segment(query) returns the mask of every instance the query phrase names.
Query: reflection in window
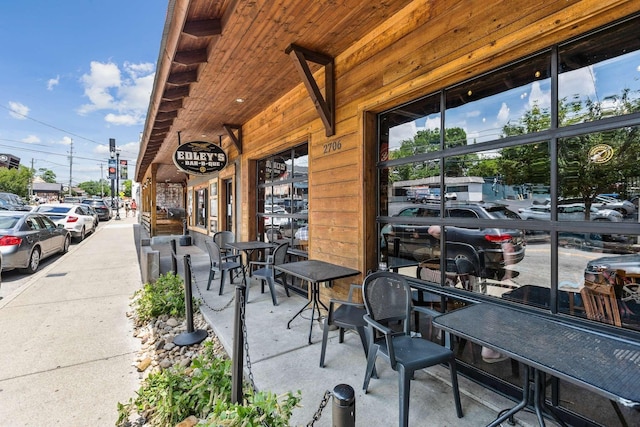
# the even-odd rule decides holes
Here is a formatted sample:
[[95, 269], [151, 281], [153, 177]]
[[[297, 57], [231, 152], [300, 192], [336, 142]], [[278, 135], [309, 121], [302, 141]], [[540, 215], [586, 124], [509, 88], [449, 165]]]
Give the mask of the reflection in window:
[[[401, 159], [427, 153], [439, 151], [440, 145], [440, 133], [441, 121], [439, 96], [431, 96], [411, 103], [390, 112], [381, 117], [380, 128], [380, 161]], [[411, 171], [403, 170], [401, 179], [409, 179]], [[423, 175], [424, 171], [414, 172], [420, 177], [428, 175]]]
[[[561, 248], [559, 255], [560, 262], [558, 296], [560, 303], [559, 310], [568, 314], [625, 328], [640, 330], [640, 255], [633, 249], [640, 236], [636, 235], [628, 235], [615, 242], [604, 242], [595, 235], [585, 235], [581, 236], [573, 236], [572, 243]], [[595, 299], [600, 305], [589, 304], [589, 299]], [[601, 311], [607, 306], [612, 310], [608, 312]], [[571, 304], [562, 305], [563, 301], [567, 301]]]
[[639, 19], [637, 18], [623, 24], [580, 39], [560, 47], [559, 52], [559, 81], [558, 85], [559, 97], [559, 122], [561, 126], [598, 120], [607, 117], [622, 115], [640, 111], [640, 81], [637, 68], [640, 61], [640, 40], [637, 36]]
[[308, 212], [308, 146], [304, 144], [261, 160], [257, 162], [258, 174], [258, 200], [257, 207], [258, 235], [259, 239], [272, 242], [277, 240], [288, 239], [292, 248], [295, 248], [294, 242], [296, 231], [307, 224]]
[[[620, 222], [626, 217], [633, 217], [636, 210], [632, 203], [626, 200], [639, 190], [637, 186], [639, 174], [638, 161], [640, 157], [640, 127], [615, 129], [611, 131], [586, 134], [560, 140], [558, 146], [558, 186], [559, 204], [574, 203], [581, 203], [585, 205], [585, 213], [584, 220], [594, 220]], [[592, 214], [591, 207], [596, 207], [600, 212]], [[620, 216], [610, 211], [619, 212]], [[612, 200], [611, 195], [615, 196]]]
[[545, 53], [465, 83], [446, 91], [445, 135], [446, 147], [452, 147], [490, 141], [506, 136], [519, 135], [548, 129], [550, 125], [549, 117], [550, 97], [550, 55]]

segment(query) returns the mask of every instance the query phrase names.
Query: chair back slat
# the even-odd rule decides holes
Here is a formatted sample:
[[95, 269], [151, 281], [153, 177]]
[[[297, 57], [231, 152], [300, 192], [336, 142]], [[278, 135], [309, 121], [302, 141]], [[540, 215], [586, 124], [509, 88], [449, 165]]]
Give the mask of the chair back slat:
[[586, 314], [589, 319], [621, 327], [622, 325], [618, 303], [615, 293], [614, 286], [604, 283], [596, 283], [585, 279], [585, 283], [580, 293], [582, 298]]
[[273, 257], [273, 264], [276, 265], [284, 264], [286, 262], [286, 258], [289, 245], [288, 241], [283, 243], [277, 246], [272, 255]]
[[228, 243], [235, 243], [235, 236], [233, 232], [229, 231], [218, 231], [213, 236], [213, 240], [220, 248], [223, 251], [230, 250], [227, 246]]
[[375, 272], [365, 278], [363, 284], [363, 298], [367, 312], [372, 319], [384, 324], [395, 321], [403, 321], [405, 329], [409, 328], [409, 318], [411, 310], [411, 290], [407, 282], [401, 275], [390, 272]]
[[216, 243], [212, 241], [205, 241], [205, 245], [209, 254], [211, 264], [214, 265], [220, 265], [222, 261], [221, 252], [220, 248], [217, 243]]

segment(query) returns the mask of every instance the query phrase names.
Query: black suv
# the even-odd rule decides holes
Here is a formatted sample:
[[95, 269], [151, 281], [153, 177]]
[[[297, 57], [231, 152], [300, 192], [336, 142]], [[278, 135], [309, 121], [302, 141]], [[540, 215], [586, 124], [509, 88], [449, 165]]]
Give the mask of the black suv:
[[[467, 228], [452, 226], [446, 226], [446, 240], [447, 258], [463, 258], [473, 262], [476, 276], [487, 277], [499, 277], [505, 266], [518, 263], [524, 258], [526, 245], [523, 231], [515, 229], [483, 228]], [[387, 251], [387, 255], [415, 262], [419, 262], [440, 256], [440, 227], [422, 223], [412, 225], [391, 223], [384, 226], [381, 231], [382, 237], [381, 245], [383, 252]], [[450, 218], [503, 219], [519, 219], [519, 215], [508, 209], [505, 205], [492, 203], [450, 202], [445, 207], [445, 217]], [[408, 207], [401, 210], [396, 217], [425, 218], [437, 218], [440, 214], [440, 204], [430, 204], [413, 207]]]
[[109, 221], [112, 216], [112, 211], [106, 202], [102, 199], [85, 199], [80, 203], [93, 207], [97, 213], [100, 221]]

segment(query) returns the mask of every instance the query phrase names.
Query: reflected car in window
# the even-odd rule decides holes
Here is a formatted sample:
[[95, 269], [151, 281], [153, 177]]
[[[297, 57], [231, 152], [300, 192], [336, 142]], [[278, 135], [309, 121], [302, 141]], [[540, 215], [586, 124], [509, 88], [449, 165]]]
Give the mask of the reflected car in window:
[[68, 231], [61, 226], [57, 226], [47, 217], [39, 213], [32, 212], [6, 211], [0, 211], [0, 250], [3, 262], [1, 271], [20, 269], [26, 273], [31, 274], [37, 271], [41, 260], [58, 253], [66, 253], [69, 248], [71, 237]]
[[636, 210], [635, 206], [632, 202], [625, 200], [620, 200], [615, 198], [602, 195], [598, 195], [594, 199], [591, 205], [599, 209], [610, 209], [615, 210], [619, 212], [625, 216], [629, 216], [635, 214]]
[[35, 211], [44, 214], [56, 224], [62, 226], [69, 231], [72, 236], [79, 241], [84, 240], [85, 236], [95, 231], [95, 219], [86, 206], [79, 204], [71, 204], [61, 203], [59, 204], [44, 204], [35, 208]]
[[[558, 214], [557, 218], [561, 221], [585, 221], [585, 216], [586, 208], [584, 203], [573, 203], [569, 204], [557, 205]], [[544, 204], [542, 205], [532, 205], [528, 207], [519, 209], [518, 212], [521, 218], [527, 220], [544, 220], [549, 221], [551, 218], [551, 204]], [[593, 221], [604, 221], [619, 222], [623, 220], [623, 215], [617, 211], [610, 209], [599, 209], [592, 205], [589, 214], [589, 219]]]
[[[466, 259], [472, 262], [477, 276], [500, 278], [505, 266], [519, 263], [524, 258], [526, 244], [523, 231], [516, 229], [484, 228], [474, 228], [446, 226], [446, 242], [447, 258]], [[436, 226], [417, 224], [403, 224], [391, 223], [384, 226], [381, 231], [382, 237], [381, 246], [388, 256], [406, 259], [419, 262], [440, 256], [440, 228]], [[490, 203], [450, 202], [445, 207], [445, 215], [449, 218], [508, 219], [519, 219], [518, 214], [510, 210], [505, 205]], [[398, 213], [397, 217], [439, 217], [439, 204], [405, 208]]]

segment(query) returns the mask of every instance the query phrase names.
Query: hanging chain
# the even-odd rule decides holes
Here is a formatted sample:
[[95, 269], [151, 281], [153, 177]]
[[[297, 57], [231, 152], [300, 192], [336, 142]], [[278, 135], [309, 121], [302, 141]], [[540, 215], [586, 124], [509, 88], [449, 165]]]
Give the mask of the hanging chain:
[[257, 389], [251, 367], [251, 362], [249, 352], [248, 336], [246, 326], [246, 315], [245, 306], [246, 302], [243, 295], [241, 294], [240, 308], [241, 314], [241, 319], [242, 331], [244, 343], [244, 348], [246, 364], [246, 368], [248, 373], [248, 376], [251, 386], [255, 392]]
[[[244, 297], [241, 293], [240, 309], [241, 313], [242, 334], [243, 334], [246, 368], [251, 386], [255, 393], [258, 391], [252, 371], [249, 350], [248, 335], [246, 325], [246, 314]], [[215, 308], [210, 306], [203, 297], [198, 282], [195, 277], [191, 263], [188, 264], [191, 272], [192, 283], [195, 283], [198, 295], [205, 306], [214, 311], [219, 312], [224, 310], [231, 306], [231, 305], [235, 299], [235, 291], [230, 300], [221, 308]], [[326, 390], [320, 403], [318, 408], [314, 414], [311, 421], [307, 425], [307, 427], [313, 427], [314, 423], [320, 419], [324, 410], [332, 396], [332, 392], [330, 390]], [[268, 427], [266, 423], [263, 420], [262, 425]]]
[[201, 291], [197, 280], [192, 267], [191, 263], [189, 263], [189, 267], [191, 271], [191, 275], [192, 283], [196, 284], [197, 293], [198, 291], [198, 296], [203, 304], [208, 308], [215, 312], [220, 312], [230, 307], [235, 299], [235, 291], [232, 295], [231, 298], [223, 307], [219, 308], [215, 308], [208, 304]]
[[314, 414], [312, 419], [307, 425], [307, 427], [312, 427], [316, 421], [318, 421], [321, 417], [322, 413], [324, 409], [327, 405], [331, 396], [332, 396], [332, 392], [328, 390], [326, 390], [318, 408]]

